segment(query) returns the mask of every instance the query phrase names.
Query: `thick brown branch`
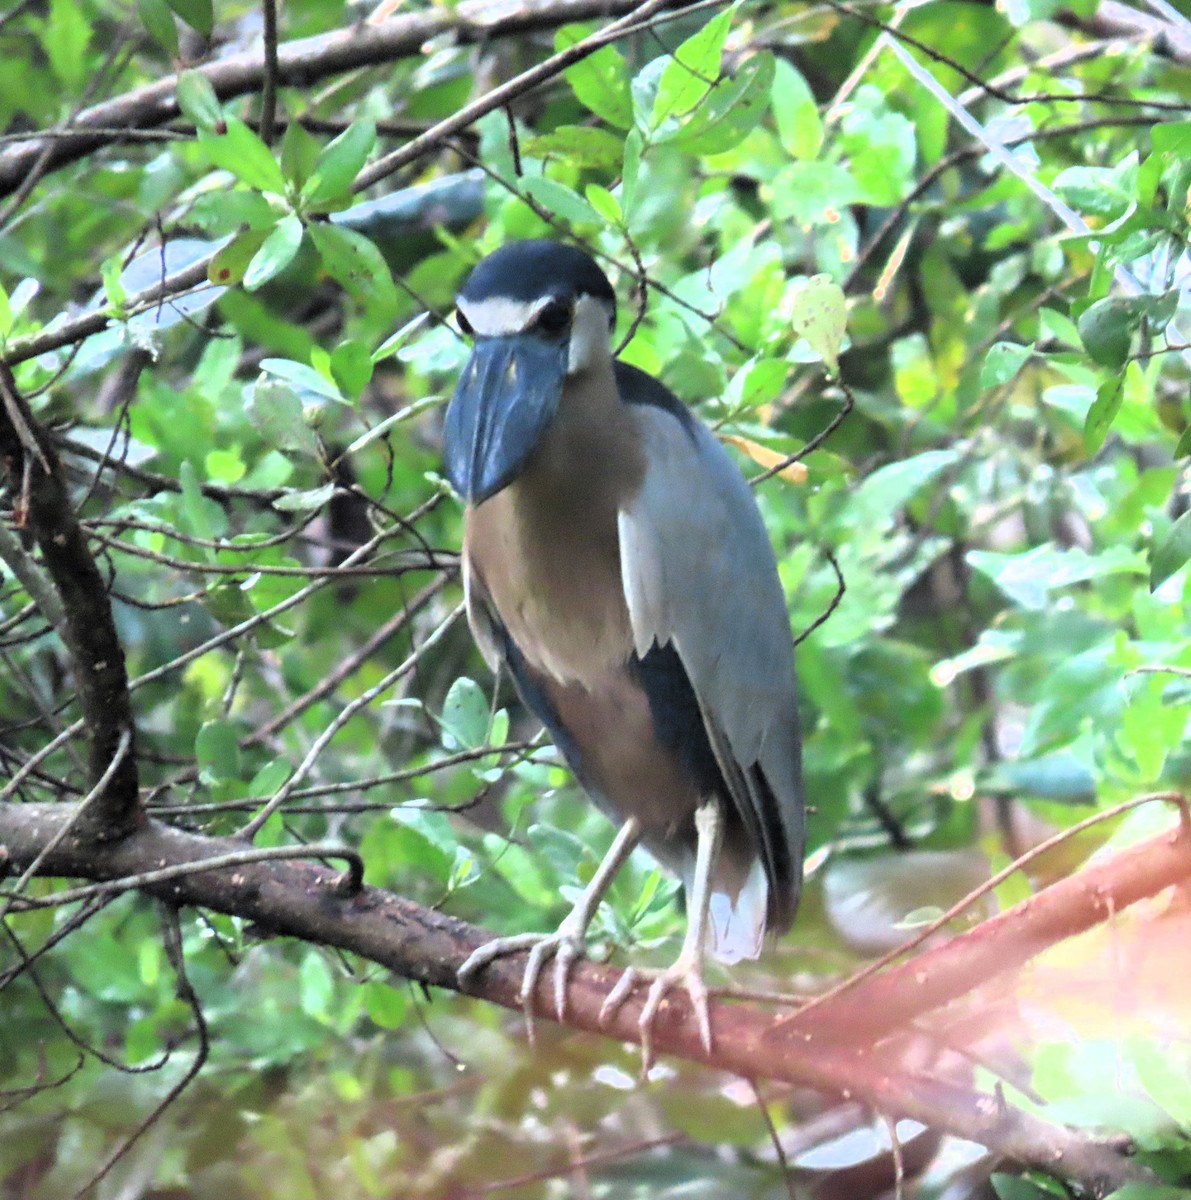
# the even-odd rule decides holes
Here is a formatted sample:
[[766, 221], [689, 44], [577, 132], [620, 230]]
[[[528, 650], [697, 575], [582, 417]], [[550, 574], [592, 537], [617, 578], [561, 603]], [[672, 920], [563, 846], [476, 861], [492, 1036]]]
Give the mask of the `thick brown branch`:
[[[713, 1056], [704, 1054], [686, 1001], [677, 994], [663, 1006], [653, 1041], [659, 1050], [752, 1078], [781, 1080], [862, 1101], [881, 1111], [908, 1116], [986, 1145], [1016, 1162], [1077, 1180], [1094, 1195], [1103, 1196], [1131, 1180], [1148, 1178], [1145, 1171], [1112, 1147], [1005, 1106], [1000, 1100], [934, 1080], [921, 1079], [861, 1041], [845, 1047], [834, 1037], [818, 1037], [814, 1029], [801, 1030], [798, 1037], [772, 1040], [773, 1013], [747, 1004], [717, 1005], [714, 1015], [716, 1044]], [[171, 903], [196, 905], [241, 916], [272, 932], [356, 953], [407, 978], [454, 990], [458, 966], [487, 936], [482, 930], [372, 887], [344, 897], [342, 876], [314, 864], [267, 861], [170, 877], [143, 889]], [[176, 864], [196, 864], [225, 853], [237, 843], [202, 837], [150, 821], [123, 842], [96, 846], [63, 829], [73, 810], [68, 805], [0, 805], [0, 841], [11, 869], [22, 870], [58, 838], [40, 866], [44, 874], [112, 880]], [[600, 1007], [621, 972], [611, 967], [582, 963], [574, 969], [567, 1025], [637, 1043], [639, 1005], [627, 1003], [604, 1029], [599, 1022]], [[498, 959], [478, 978], [477, 995], [517, 1011], [522, 959]], [[1184, 875], [1191, 871], [1191, 852], [1179, 839]], [[543, 1013], [550, 982], [544, 978], [538, 1000]], [[1171, 850], [1170, 839], [1160, 839], [1156, 851]]]
[[[358, 24], [326, 34], [288, 42], [277, 49], [277, 84], [307, 87], [318, 80], [357, 68], [387, 64], [398, 58], [419, 54], [427, 41], [451, 32], [462, 44], [553, 28], [574, 21], [623, 15], [637, 6], [630, 0], [552, 0], [547, 4], [528, 6], [512, 12], [499, 12], [498, 6], [476, 3], [395, 17], [375, 26]], [[171, 75], [80, 112], [72, 123], [74, 131], [154, 128], [178, 116], [176, 75]], [[108, 132], [68, 139], [34, 137], [0, 152], [0, 198], [17, 188], [35, 163], [45, 154], [44, 172], [78, 160], [112, 140]], [[258, 49], [199, 67], [222, 100], [260, 90], [264, 77], [264, 57]]]
[[72, 671], [89, 740], [89, 778], [93, 785], [108, 773], [107, 783], [80, 818], [77, 832], [84, 838], [121, 838], [133, 828], [140, 816], [133, 719], [123, 650], [115, 627], [107, 590], [63, 483], [54, 448], [39, 429], [8, 368], [0, 364], [0, 469], [4, 472], [41, 553], [44, 567], [61, 601], [63, 619], [60, 629], [71, 656]]

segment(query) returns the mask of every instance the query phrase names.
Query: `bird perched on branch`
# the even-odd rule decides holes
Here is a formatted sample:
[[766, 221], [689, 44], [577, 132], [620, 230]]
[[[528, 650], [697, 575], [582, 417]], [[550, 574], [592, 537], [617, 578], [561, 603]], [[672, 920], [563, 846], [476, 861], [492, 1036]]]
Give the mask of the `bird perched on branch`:
[[[620, 826], [611, 848], [574, 909], [555, 933], [498, 938], [477, 950], [459, 970], [462, 984], [501, 954], [531, 949], [520, 995], [529, 1020], [540, 972], [553, 955], [556, 1012], [565, 1015], [568, 968], [583, 953], [586, 930], [618, 868], [639, 843], [683, 880], [689, 929], [673, 966], [654, 973], [639, 1023], [647, 1062], [651, 1029], [664, 996], [677, 984], [687, 989], [706, 1050], [713, 1042], [702, 963], [705, 948], [728, 964], [760, 953], [764, 935], [788, 929], [799, 899], [804, 838], [804, 812], [792, 636], [771, 547], [748, 485], [713, 435], [657, 380], [611, 355], [616, 296], [592, 257], [573, 246], [537, 240], [509, 243], [478, 264], [457, 298], [457, 323], [475, 344], [447, 412], [444, 435], [445, 473], [467, 504], [463, 564], [469, 623], [491, 669], [505, 668], [597, 806]], [[605, 1017], [621, 1006], [642, 974], [629, 968], [605, 1005]]]

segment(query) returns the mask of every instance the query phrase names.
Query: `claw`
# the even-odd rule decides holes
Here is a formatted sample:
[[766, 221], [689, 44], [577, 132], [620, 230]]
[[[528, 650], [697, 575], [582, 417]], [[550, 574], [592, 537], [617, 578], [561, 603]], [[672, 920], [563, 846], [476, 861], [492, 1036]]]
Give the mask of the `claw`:
[[535, 1021], [534, 998], [542, 972], [549, 957], [555, 957], [554, 987], [555, 1010], [560, 1022], [566, 1018], [566, 990], [570, 970], [574, 962], [586, 954], [581, 934], [575, 934], [565, 921], [554, 934], [529, 933], [494, 939], [475, 950], [456, 972], [461, 989], [467, 990], [474, 975], [499, 957], [526, 950], [530, 951], [518, 995], [523, 1011], [528, 1039], [532, 1045], [535, 1041]]
[[546, 962], [551, 956], [555, 957], [554, 982], [553, 988], [555, 1011], [560, 1022], [565, 1019], [567, 1007], [567, 986], [571, 969], [577, 959], [585, 957], [585, 934], [614, 876], [641, 838], [641, 827], [634, 817], [624, 822], [578, 902], [554, 934], [524, 934], [495, 939], [485, 944], [472, 953], [457, 972], [460, 987], [466, 990], [473, 975], [500, 956], [529, 948], [530, 952], [519, 993], [530, 1043], [534, 1040], [534, 999], [538, 982]]
[[598, 1018], [598, 1023], [602, 1026], [606, 1026], [612, 1020], [628, 998], [640, 977], [638, 970], [632, 966], [628, 966], [623, 972], [617, 982], [607, 996], [601, 1008]]
[[713, 1046], [707, 990], [698, 961], [684, 962], [681, 957], [671, 967], [657, 974], [651, 986], [638, 1021], [641, 1038], [643, 1075], [647, 1075], [654, 1061], [652, 1032], [662, 1001], [670, 990], [679, 985], [685, 986], [698, 1024], [701, 1042], [706, 1053], [711, 1054]]
[[652, 1033], [663, 1000], [669, 991], [680, 985], [686, 988], [695, 1015], [703, 1048], [710, 1055], [713, 1048], [708, 993], [699, 960], [683, 954], [669, 968], [658, 970], [627, 968], [606, 998], [600, 1010], [599, 1023], [605, 1025], [612, 1020], [639, 983], [648, 978], [653, 979], [637, 1024], [641, 1037], [643, 1075], [647, 1075], [654, 1061]]
[[584, 947], [578, 939], [568, 938], [560, 941], [555, 955], [554, 992], [556, 1013], [560, 1023], [565, 1021], [567, 1004], [567, 987], [571, 967], [584, 953]]
[[467, 990], [474, 975], [499, 957], [530, 948], [547, 935], [537, 934], [522, 934], [494, 939], [482, 945], [473, 952], [457, 970], [456, 977], [461, 989]]

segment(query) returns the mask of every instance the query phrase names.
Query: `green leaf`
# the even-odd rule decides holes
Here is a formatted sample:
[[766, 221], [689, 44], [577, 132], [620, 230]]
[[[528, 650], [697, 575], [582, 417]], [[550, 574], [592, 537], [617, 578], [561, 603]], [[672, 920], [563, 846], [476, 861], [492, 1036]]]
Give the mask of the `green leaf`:
[[1030, 1179], [1022, 1176], [1003, 1174], [994, 1174], [989, 1178], [999, 1200], [1051, 1200], [1055, 1197], [1065, 1195], [1063, 1191], [1055, 1191], [1034, 1182]]
[[352, 184], [363, 167], [376, 142], [376, 129], [372, 121], [360, 120], [354, 122], [322, 150], [317, 159], [309, 179], [302, 189], [302, 202], [307, 208], [315, 209], [348, 195]]
[[1174, 523], [1159, 544], [1154, 548], [1151, 559], [1150, 590], [1154, 591], [1179, 570], [1191, 559], [1191, 511], [1183, 513]]
[[122, 312], [127, 298], [127, 292], [122, 277], [122, 270], [123, 264], [120, 258], [115, 256], [105, 260], [101, 265], [101, 276], [105, 298], [113, 312]]
[[290, 776], [292, 768], [290, 763], [283, 759], [273, 759], [257, 772], [249, 784], [248, 795], [255, 798], [269, 797], [274, 794], [283, 786]]
[[956, 450], [931, 450], [900, 461], [887, 464], [871, 474], [855, 491], [852, 502], [854, 514], [860, 528], [888, 524], [919, 490], [934, 480], [939, 473], [956, 461]]
[[200, 131], [199, 142], [213, 165], [228, 170], [249, 186], [271, 194], [285, 195], [286, 181], [276, 160], [268, 147], [244, 122], [234, 117], [227, 117], [226, 132], [222, 134]]
[[728, 10], [716, 15], [700, 30], [681, 44], [672, 54], [661, 73], [653, 103], [650, 126], [657, 128], [669, 119], [686, 115], [705, 98], [718, 81], [723, 47], [731, 26], [732, 12]]
[[905, 116], [892, 108], [883, 93], [873, 85], [863, 85], [857, 92], [851, 104], [846, 106], [841, 124], [841, 143], [853, 176], [860, 187], [864, 201], [873, 204], [894, 204], [901, 200], [909, 184], [917, 155], [917, 142], [914, 124]]
[[638, 194], [637, 187], [645, 141], [640, 131], [635, 128], [630, 130], [624, 141], [621, 192], [621, 206], [627, 220], [631, 217], [635, 209]]
[[448, 750], [473, 749], [486, 745], [490, 708], [489, 702], [483, 691], [475, 681], [467, 677], [459, 677], [451, 686], [444, 701], [441, 719], [443, 746]]
[[326, 1019], [330, 1016], [331, 1003], [334, 997], [334, 979], [321, 953], [317, 950], [311, 949], [304, 955], [299, 971], [299, 995], [301, 1008], [306, 1014], [319, 1020]]
[[1115, 297], [1105, 297], [1089, 306], [1078, 319], [1077, 326], [1082, 341], [1090, 357], [1099, 364], [1114, 368], [1122, 368], [1129, 355], [1133, 334], [1139, 323], [1139, 317], [1135, 306], [1126, 299]]
[[849, 171], [837, 163], [816, 161], [794, 163], [782, 170], [774, 180], [772, 210], [774, 217], [783, 220], [791, 220], [804, 225], [825, 225], [837, 221], [840, 212], [860, 199], [860, 189]]
[[365, 304], [375, 304], [390, 311], [397, 306], [396, 292], [388, 266], [374, 243], [357, 232], [324, 222], [312, 222], [308, 228], [315, 246], [327, 271], [357, 300]]
[[199, 131], [215, 132], [217, 127], [224, 119], [220, 103], [212, 85], [204, 73], [196, 70], [186, 70], [179, 74], [176, 86], [176, 99], [182, 113], [191, 120]]
[[[92, 25], [84, 8], [74, 0], [50, 0], [49, 16], [43, 27], [41, 45], [56, 77], [73, 90], [82, 84], [90, 69], [87, 53], [92, 34]], [[11, 51], [5, 50], [6, 57]]]
[[240, 757], [236, 727], [226, 720], [211, 720], [202, 725], [195, 739], [195, 754], [200, 770], [200, 777], [207, 783], [239, 778], [240, 768]]
[[283, 271], [294, 259], [302, 240], [304, 228], [300, 219], [294, 214], [282, 219], [269, 234], [249, 263], [243, 275], [243, 287], [249, 291], [254, 291]]
[[188, 222], [216, 237], [238, 232], [244, 227], [267, 232], [277, 223], [278, 214], [261, 193], [249, 190], [221, 188], [218, 192], [212, 191], [199, 196], [190, 207], [187, 216]]
[[[565, 70], [564, 75], [580, 103], [608, 123], [621, 129], [631, 128], [633, 115], [628, 69], [624, 56], [610, 44], [601, 48]], [[555, 38], [555, 51], [564, 51], [582, 40], [591, 30], [581, 26], [565, 26], [557, 31]]]
[[188, 25], [204, 38], [209, 37], [212, 32], [214, 21], [212, 0], [167, 0], [171, 9]]
[[618, 200], [611, 192], [597, 184], [588, 184], [585, 190], [585, 196], [588, 202], [594, 210], [612, 226], [624, 226], [624, 217]]
[[174, 15], [165, 0], [138, 0], [138, 10], [142, 23], [149, 34], [173, 59], [179, 55], [179, 44]]
[[1150, 130], [1151, 143], [1155, 152], [1185, 159], [1191, 156], [1191, 120], [1181, 122], [1155, 123]]
[[1131, 1182], [1112, 1192], [1106, 1200], [1187, 1200], [1186, 1188], [1181, 1186], [1173, 1186], [1160, 1183], [1142, 1182]]
[[422, 312], [396, 330], [377, 347], [372, 353], [371, 358], [374, 365], [395, 354], [413, 337], [427, 325], [431, 315], [427, 312]]
[[242, 280], [248, 266], [270, 234], [271, 229], [248, 229], [235, 237], [215, 254], [208, 268], [208, 278], [211, 283], [223, 286], [234, 286]]
[[696, 109], [675, 135], [659, 139], [688, 153], [703, 155], [722, 153], [738, 145], [760, 122], [768, 105], [775, 69], [773, 55], [766, 52], [754, 56], [743, 63], [733, 78], [721, 81], [711, 92], [705, 102]]
[[780, 57], [776, 62], [773, 88], [771, 94], [771, 105], [781, 144], [793, 158], [808, 160], [816, 158], [823, 143], [823, 127], [814, 96], [804, 78], [790, 62]]
[[982, 390], [1001, 386], [1009, 382], [1019, 371], [1034, 352], [1034, 344], [1024, 346], [1013, 343], [999, 342], [990, 347], [981, 370], [980, 385]]
[[292, 120], [288, 126], [281, 144], [281, 165], [282, 173], [293, 186], [300, 189], [305, 186], [313, 171], [322, 149], [319, 141], [308, 132], [298, 120]]
[[846, 332], [847, 308], [843, 290], [827, 274], [820, 274], [794, 286], [791, 296], [791, 323], [794, 329], [822, 359], [832, 373], [838, 372], [840, 351]]
[[1084, 764], [1070, 753], [1062, 752], [1033, 758], [999, 763], [982, 778], [982, 785], [990, 791], [1019, 797], [1023, 795], [1037, 797], [1062, 803], [1089, 803], [1095, 799], [1096, 779]]
[[1191, 1084], [1185, 1072], [1185, 1060], [1181, 1067], [1177, 1059], [1172, 1061], [1170, 1046], [1142, 1038], [1133, 1038], [1128, 1043], [1129, 1055], [1140, 1082], [1151, 1098], [1185, 1130], [1191, 1129]]
[[330, 500], [335, 493], [336, 485], [332, 481], [317, 488], [291, 491], [273, 500], [272, 507], [280, 511], [291, 512], [312, 512], [321, 510]]
[[281, 381], [262, 378], [249, 391], [246, 406], [246, 416], [268, 444], [280, 450], [295, 451], [314, 456], [319, 452], [318, 439], [306, 421], [302, 402], [291, 386]]
[[13, 315], [7, 292], [0, 283], [0, 340], [6, 338], [11, 331], [13, 324]]
[[544, 863], [548, 863], [559, 879], [571, 882], [578, 876], [580, 865], [586, 859], [590, 860], [591, 852], [585, 843], [573, 833], [545, 823], [538, 823], [529, 827], [527, 835], [534, 852]]
[[363, 985], [364, 993], [364, 1007], [369, 1019], [381, 1029], [390, 1030], [396, 1029], [403, 1023], [409, 1007], [409, 998], [405, 990], [379, 981], [370, 981]]
[[1081, 548], [1061, 549], [1047, 543], [1016, 554], [974, 550], [967, 552], [967, 560], [974, 568], [987, 576], [1014, 602], [1027, 609], [1040, 610], [1047, 606], [1051, 591], [1087, 581], [1118, 575], [1136, 575], [1141, 573], [1140, 556], [1123, 545], [1115, 545], [1097, 554], [1090, 554]]
[[359, 398], [371, 380], [373, 369], [372, 355], [363, 343], [353, 340], [348, 340], [337, 346], [331, 355], [330, 365], [333, 376], [344, 392], [354, 398]]
[[1114, 376], [1101, 383], [1098, 388], [1096, 398], [1088, 410], [1084, 424], [1084, 446], [1090, 454], [1098, 451], [1121, 408], [1125, 393], [1125, 381], [1123, 376]]
[[611, 174], [622, 159], [622, 140], [605, 129], [591, 126], [562, 125], [546, 133], [525, 139], [522, 144], [523, 156], [545, 160], [554, 156], [580, 167]]
[[783, 359], [760, 357], [754, 357], [742, 366], [733, 376], [723, 397], [724, 404], [731, 413], [741, 409], [749, 409], [771, 403], [780, 393], [790, 372], [790, 365]]
[[[183, 525], [185, 531], [204, 539], [213, 540], [223, 536], [227, 528], [227, 517], [225, 512], [216, 502], [202, 495], [200, 476], [192, 461], [188, 459], [181, 464], [179, 475], [182, 493]], [[213, 556], [213, 551], [207, 550], [208, 556]]]
[[260, 365], [262, 372], [285, 381], [291, 385], [301, 398], [307, 402], [320, 403], [324, 400], [331, 400], [342, 404], [346, 400], [334, 381], [312, 366], [292, 359], [270, 357], [262, 360]]
[[1117, 168], [1074, 166], [1061, 171], [1051, 185], [1058, 194], [1081, 212], [1111, 220], [1121, 215], [1133, 203], [1136, 180], [1136, 165], [1134, 162], [1132, 173], [1126, 173]]
[[602, 225], [603, 221], [595, 209], [572, 189], [555, 180], [540, 176], [531, 176], [523, 180], [525, 191], [547, 211], [567, 222], [579, 225]]
[[1191, 426], [1188, 426], [1183, 432], [1178, 441], [1174, 454], [1174, 458], [1181, 458], [1191, 454]]

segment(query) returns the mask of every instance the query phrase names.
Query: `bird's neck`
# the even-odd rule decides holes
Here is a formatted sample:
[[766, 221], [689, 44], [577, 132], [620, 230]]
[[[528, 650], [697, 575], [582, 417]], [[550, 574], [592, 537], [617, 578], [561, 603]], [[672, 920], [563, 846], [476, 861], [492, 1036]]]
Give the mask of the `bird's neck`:
[[582, 503], [587, 506], [632, 468], [637, 456], [629, 412], [619, 397], [611, 358], [566, 379], [557, 411], [526, 468], [515, 484], [526, 500], [536, 505], [545, 502], [556, 504]]

